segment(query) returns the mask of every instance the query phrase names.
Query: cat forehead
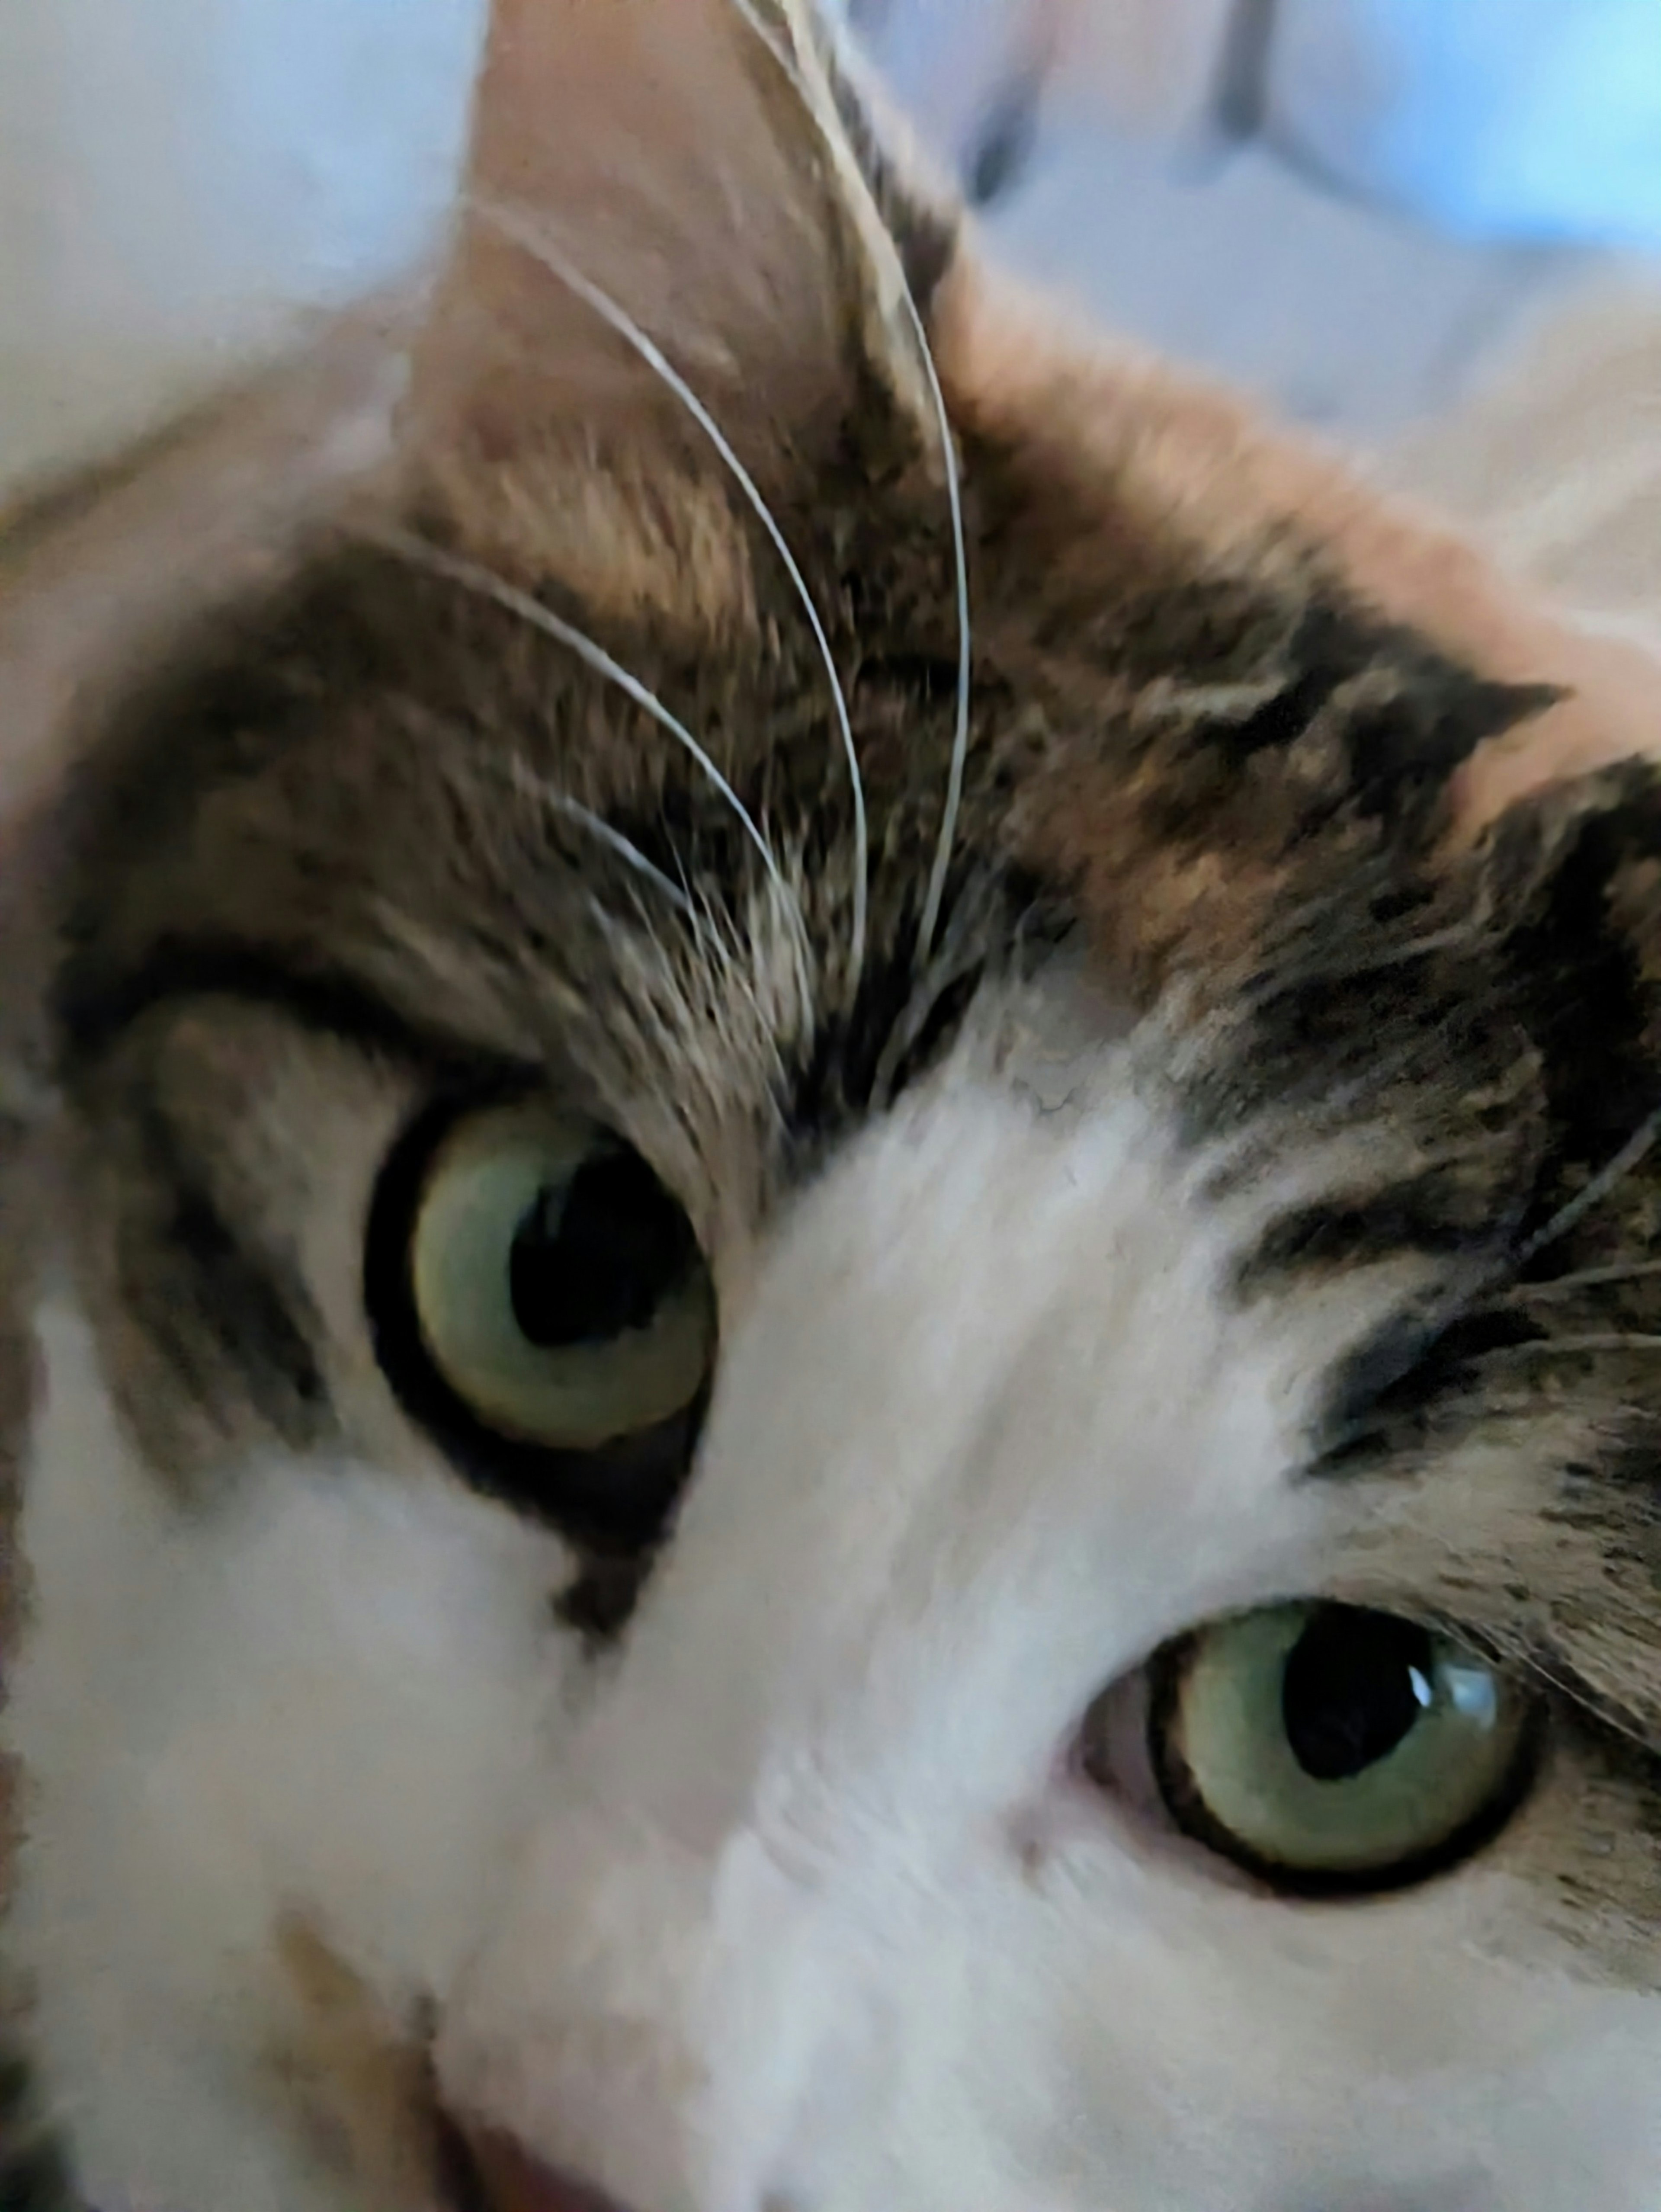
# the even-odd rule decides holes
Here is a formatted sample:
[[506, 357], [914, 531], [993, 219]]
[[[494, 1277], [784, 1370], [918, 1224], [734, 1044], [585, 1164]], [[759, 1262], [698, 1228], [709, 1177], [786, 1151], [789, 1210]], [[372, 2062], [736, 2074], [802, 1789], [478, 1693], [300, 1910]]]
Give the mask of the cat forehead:
[[[911, 997], [925, 954], [966, 973], [1025, 921], [1082, 921], [1116, 989], [1146, 1006], [1174, 968], [1232, 973], [1345, 867], [1421, 852], [1442, 817], [1450, 777], [1475, 745], [1536, 710], [1538, 694], [1488, 682], [1354, 603], [1315, 550], [1261, 538], [1219, 559], [1085, 459], [1073, 471], [1019, 427], [946, 447], [873, 387], [833, 440], [751, 497], [719, 455], [591, 447], [582, 428], [492, 465], [449, 453], [402, 507], [338, 536], [277, 594], [186, 637], [168, 668], [128, 698], [75, 796], [97, 894], [75, 929], [81, 971], [104, 990], [160, 947], [210, 936], [289, 944], [306, 969], [368, 934], [415, 943], [466, 912], [481, 962], [530, 931], [551, 973], [569, 953], [586, 987], [611, 972], [605, 921], [687, 971], [736, 939], [776, 981], [770, 1025], [788, 1053], [807, 1048], [800, 1031], [868, 1032]], [[955, 951], [935, 932], [955, 915]], [[439, 976], [414, 984], [429, 1008]], [[569, 945], [546, 939], [557, 912]]]

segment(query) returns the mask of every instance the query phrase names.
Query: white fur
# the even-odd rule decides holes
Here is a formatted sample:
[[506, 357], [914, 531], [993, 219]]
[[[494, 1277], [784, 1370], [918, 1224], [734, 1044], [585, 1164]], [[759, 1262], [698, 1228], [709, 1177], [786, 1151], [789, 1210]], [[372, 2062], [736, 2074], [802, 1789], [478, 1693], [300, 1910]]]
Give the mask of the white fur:
[[1223, 1301], [1218, 1278], [1238, 1225], [1200, 1207], [1158, 1124], [1110, 1072], [1063, 1113], [961, 1070], [854, 1146], [777, 1229], [743, 1310], [726, 1316], [722, 1379], [683, 1524], [618, 1656], [591, 1669], [551, 1620], [559, 1548], [427, 1469], [264, 1461], [208, 1509], [171, 1503], [112, 1429], [82, 1324], [57, 1321], [26, 1529], [40, 1603], [9, 1722], [33, 1784], [15, 1947], [40, 1981], [44, 2056], [95, 2203], [183, 2212], [351, 2212], [312, 2171], [260, 2069], [284, 2010], [270, 1930], [287, 1906], [308, 1912], [400, 2019], [434, 1999], [448, 2094], [646, 2212], [1650, 2212], [1661, 2166], [1661, 2004], [1494, 1963], [1471, 1940], [1512, 1909], [1501, 1859], [1391, 1900], [1303, 1909], [1256, 1895], [1137, 1809], [1075, 1781], [1065, 1753], [1086, 1706], [1171, 1632], [1226, 1607], [1319, 1587], [1334, 1494], [1287, 1480], [1308, 1394], [1335, 1347], [1377, 1316], [1376, 1285], [1301, 1311]]
[[10, 1947], [36, 1977], [50, 2086], [67, 2118], [94, 2203], [284, 2212], [322, 2203], [294, 2145], [269, 2134], [269, 2048], [287, 2016], [274, 1980], [273, 1923], [287, 1909], [311, 1910], [402, 2019], [422, 1992], [447, 1985], [473, 1937], [480, 1902], [535, 1790], [561, 1652], [547, 1634], [553, 1546], [453, 1488], [349, 1464], [307, 1466], [277, 1457], [245, 1470], [234, 1495], [206, 1516], [181, 1512], [131, 1461], [111, 1420], [85, 1329], [73, 1315], [47, 1318], [49, 1395], [25, 1532], [40, 1624], [15, 1685], [9, 1729], [28, 1765], [28, 1844]]

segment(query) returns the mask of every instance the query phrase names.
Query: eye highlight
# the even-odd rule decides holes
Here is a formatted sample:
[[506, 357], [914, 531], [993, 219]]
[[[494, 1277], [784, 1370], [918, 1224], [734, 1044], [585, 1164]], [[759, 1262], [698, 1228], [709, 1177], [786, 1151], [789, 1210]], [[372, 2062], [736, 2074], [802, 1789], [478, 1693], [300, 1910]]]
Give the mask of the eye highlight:
[[713, 1369], [717, 1317], [709, 1273], [685, 1212], [640, 1155], [605, 1128], [532, 1099], [482, 1108], [418, 1127], [393, 1152], [371, 1209], [365, 1291], [380, 1363], [406, 1408], [441, 1440], [477, 1484], [605, 1549], [633, 1548], [659, 1529], [684, 1472]]
[[1309, 1601], [1275, 1606], [1212, 1623], [1165, 1648], [1149, 1669], [1148, 1754], [1165, 1809], [1185, 1833], [1278, 1887], [1307, 1894], [1361, 1893], [1404, 1887], [1466, 1857], [1498, 1832], [1524, 1796], [1540, 1742], [1540, 1699], [1459, 1642], [1403, 1618], [1370, 1609]]

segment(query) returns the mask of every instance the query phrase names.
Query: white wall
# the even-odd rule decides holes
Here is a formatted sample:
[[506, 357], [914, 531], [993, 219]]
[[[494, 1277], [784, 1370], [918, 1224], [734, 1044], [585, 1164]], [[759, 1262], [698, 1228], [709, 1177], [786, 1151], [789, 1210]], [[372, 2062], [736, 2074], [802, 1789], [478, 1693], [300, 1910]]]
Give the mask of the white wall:
[[280, 341], [303, 311], [349, 298], [415, 259], [447, 203], [460, 150], [484, 0], [0, 0], [0, 496], [45, 468], [82, 459], [141, 428]]

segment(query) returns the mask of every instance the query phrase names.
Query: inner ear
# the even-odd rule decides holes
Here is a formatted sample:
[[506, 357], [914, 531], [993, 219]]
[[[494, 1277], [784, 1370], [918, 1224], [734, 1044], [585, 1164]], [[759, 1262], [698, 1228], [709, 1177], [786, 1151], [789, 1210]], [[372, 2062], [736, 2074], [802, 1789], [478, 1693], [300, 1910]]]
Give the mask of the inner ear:
[[800, 0], [496, 0], [478, 96], [467, 201], [417, 368], [411, 420], [438, 423], [490, 453], [570, 437], [634, 439], [678, 422], [678, 407], [630, 331], [660, 350], [723, 421], [752, 465], [829, 430], [868, 370], [904, 391], [917, 375], [910, 299], [933, 288], [950, 254], [951, 215], [928, 190], [911, 187], [848, 57]]

